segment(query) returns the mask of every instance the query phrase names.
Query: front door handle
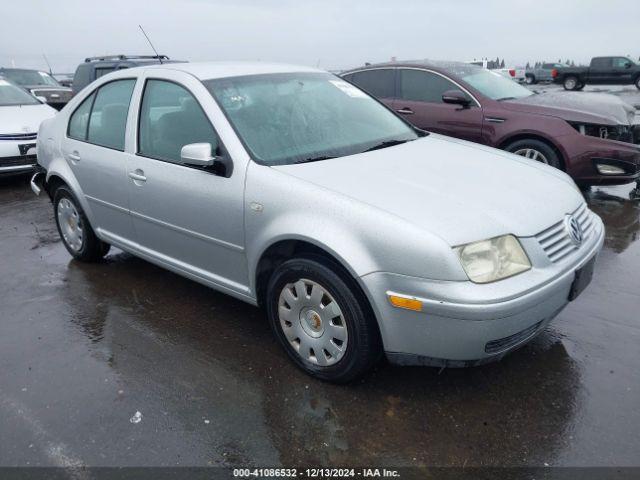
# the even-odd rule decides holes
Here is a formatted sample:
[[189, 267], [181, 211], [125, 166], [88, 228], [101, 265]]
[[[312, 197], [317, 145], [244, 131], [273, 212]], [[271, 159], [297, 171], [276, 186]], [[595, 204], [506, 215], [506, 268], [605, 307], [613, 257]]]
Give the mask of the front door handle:
[[78, 152], [79, 151], [74, 151], [68, 154], [68, 158], [73, 161], [77, 162], [81, 160], [81, 158]]
[[130, 178], [137, 182], [146, 182], [147, 179], [142, 170], [138, 169], [133, 172], [129, 172], [128, 175]]
[[397, 110], [397, 113], [408, 115], [414, 114], [414, 111], [411, 109], [407, 107]]

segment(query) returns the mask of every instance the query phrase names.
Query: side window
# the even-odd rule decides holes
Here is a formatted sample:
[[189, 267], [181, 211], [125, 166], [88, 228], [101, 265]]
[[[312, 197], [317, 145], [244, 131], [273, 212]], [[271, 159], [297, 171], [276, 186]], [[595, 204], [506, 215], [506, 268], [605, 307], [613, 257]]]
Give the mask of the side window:
[[612, 64], [612, 62], [611, 58], [593, 58], [591, 64], [591, 68], [602, 69], [604, 69], [611, 68]]
[[[430, 72], [408, 69], [402, 69], [400, 72], [400, 98], [411, 101], [418, 101], [432, 103], [442, 103], [442, 94], [449, 90], [461, 90], [455, 84], [439, 75]], [[465, 96], [471, 100], [471, 99], [465, 92]]]
[[110, 82], [99, 88], [90, 114], [87, 141], [94, 144], [123, 151], [125, 140], [125, 134], [128, 110], [136, 79], [127, 79]]
[[93, 93], [87, 97], [73, 113], [70, 118], [67, 133], [69, 137], [77, 140], [86, 141], [87, 131], [89, 116], [95, 93]]
[[363, 90], [373, 96], [380, 98], [394, 98], [394, 84], [395, 70], [391, 69], [380, 69], [378, 70], [371, 70], [354, 73], [349, 80]]
[[613, 60], [613, 67], [616, 68], [622, 69], [623, 68], [627, 68], [626, 65], [632, 63], [626, 58], [622, 57], [618, 57]]
[[149, 79], [146, 84], [141, 105], [139, 123], [139, 138], [138, 153], [145, 156], [175, 163], [181, 163], [181, 150], [183, 146], [194, 143], [211, 143], [212, 151], [216, 152], [219, 144], [217, 136], [208, 119], [197, 101], [190, 92], [180, 85], [168, 81]]
[[95, 71], [95, 79], [97, 79], [105, 75], [114, 71], [116, 69], [113, 67], [102, 67], [100, 68], [96, 68]]

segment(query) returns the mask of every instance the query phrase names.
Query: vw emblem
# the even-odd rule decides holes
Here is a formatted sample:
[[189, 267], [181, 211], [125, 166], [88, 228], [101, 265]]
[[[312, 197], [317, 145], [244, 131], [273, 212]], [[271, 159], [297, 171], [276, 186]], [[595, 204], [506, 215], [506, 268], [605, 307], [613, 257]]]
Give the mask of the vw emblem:
[[582, 229], [576, 218], [572, 215], [567, 215], [565, 218], [565, 229], [569, 237], [573, 244], [577, 246], [581, 244], [583, 239], [583, 234]]

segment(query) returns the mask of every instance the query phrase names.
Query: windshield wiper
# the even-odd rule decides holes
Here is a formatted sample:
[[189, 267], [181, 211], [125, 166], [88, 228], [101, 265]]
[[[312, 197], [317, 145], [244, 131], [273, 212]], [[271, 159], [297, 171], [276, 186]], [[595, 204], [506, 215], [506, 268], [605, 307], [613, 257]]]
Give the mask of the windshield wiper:
[[406, 139], [408, 140], [390, 140], [381, 142], [363, 151], [362, 153], [390, 147], [408, 142], [411, 140]]
[[310, 157], [308, 158], [295, 161], [294, 164], [308, 163], [325, 160], [334, 159], [338, 157], [332, 156], [318, 156], [316, 157]]
[[499, 98], [495, 100], [498, 101], [503, 101], [510, 100], [514, 100], [517, 98], [515, 97], [502, 97], [504, 98]]

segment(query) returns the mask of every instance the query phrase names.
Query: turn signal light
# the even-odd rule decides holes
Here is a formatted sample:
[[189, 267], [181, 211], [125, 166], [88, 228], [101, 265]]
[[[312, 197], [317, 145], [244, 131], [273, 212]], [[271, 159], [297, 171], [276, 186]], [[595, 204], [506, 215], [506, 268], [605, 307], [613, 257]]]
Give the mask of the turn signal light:
[[394, 307], [406, 309], [414, 311], [422, 311], [422, 302], [414, 298], [403, 297], [395, 295], [388, 294], [389, 301]]

